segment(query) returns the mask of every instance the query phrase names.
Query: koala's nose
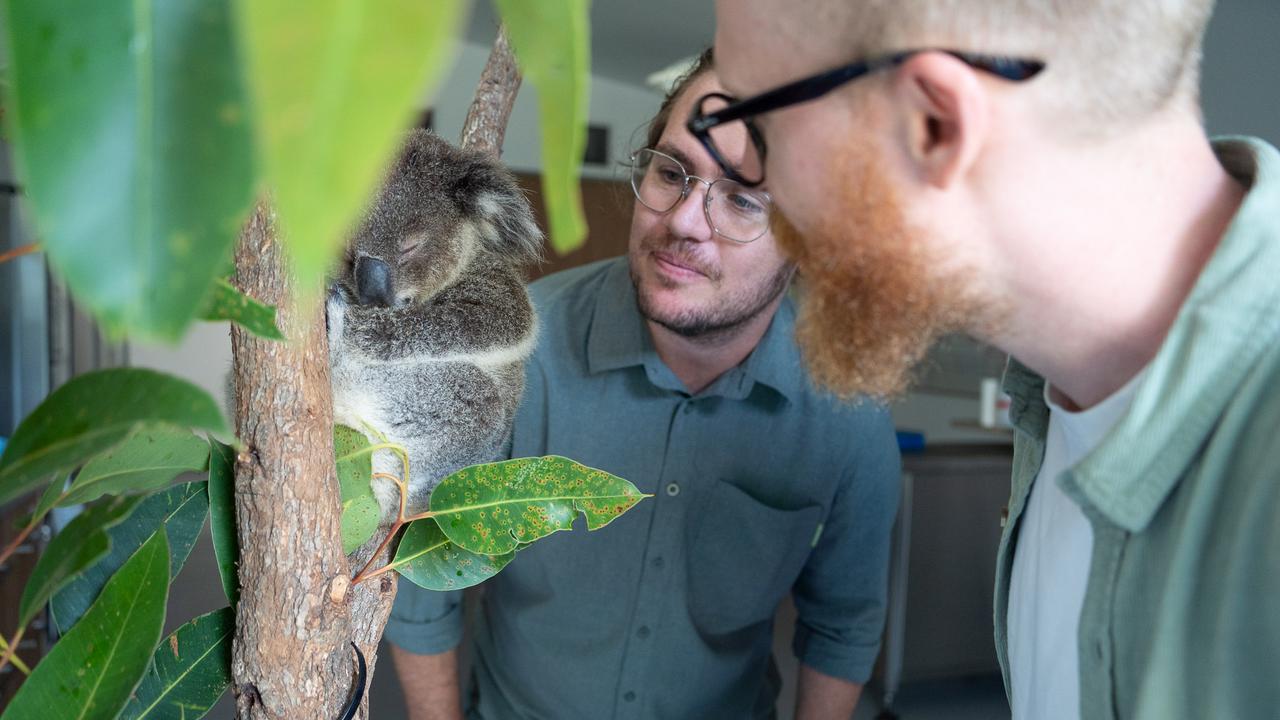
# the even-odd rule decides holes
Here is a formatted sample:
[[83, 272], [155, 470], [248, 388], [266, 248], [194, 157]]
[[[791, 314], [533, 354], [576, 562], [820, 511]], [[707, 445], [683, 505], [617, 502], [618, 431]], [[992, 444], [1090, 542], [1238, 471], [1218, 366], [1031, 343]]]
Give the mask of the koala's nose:
[[386, 262], [372, 257], [362, 256], [356, 261], [355, 274], [357, 297], [358, 302], [363, 305], [377, 305], [387, 307], [394, 305], [394, 294], [390, 268]]

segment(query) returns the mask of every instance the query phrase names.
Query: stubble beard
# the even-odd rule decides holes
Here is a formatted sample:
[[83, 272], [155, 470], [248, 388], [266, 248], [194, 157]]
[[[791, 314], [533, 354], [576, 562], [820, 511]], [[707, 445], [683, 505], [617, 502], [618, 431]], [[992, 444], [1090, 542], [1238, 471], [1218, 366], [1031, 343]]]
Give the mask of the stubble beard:
[[[763, 312], [788, 288], [794, 272], [792, 263], [784, 263], [761, 282], [753, 284], [729, 295], [717, 295], [717, 301], [712, 306], [688, 307], [672, 312], [664, 311], [652, 296], [650, 287], [644, 282], [637, 268], [653, 248], [648, 242], [629, 256], [631, 280], [635, 289], [638, 308], [643, 317], [685, 338], [706, 342], [715, 342], [731, 336]], [[718, 292], [723, 281], [723, 276], [719, 269], [699, 265]], [[678, 241], [662, 250], [685, 260], [691, 259], [690, 254], [683, 252], [680, 243], [685, 241]]]
[[866, 396], [886, 401], [902, 395], [911, 385], [915, 368], [940, 336], [973, 327], [984, 304], [972, 289], [971, 273], [959, 268], [942, 275], [926, 253], [921, 232], [908, 224], [874, 148], [864, 144], [851, 146], [833, 164], [831, 206], [837, 210], [820, 218], [811, 231], [803, 236], [779, 213], [774, 214], [774, 233], [782, 250], [798, 264], [801, 300], [796, 335], [812, 378], [846, 400]]

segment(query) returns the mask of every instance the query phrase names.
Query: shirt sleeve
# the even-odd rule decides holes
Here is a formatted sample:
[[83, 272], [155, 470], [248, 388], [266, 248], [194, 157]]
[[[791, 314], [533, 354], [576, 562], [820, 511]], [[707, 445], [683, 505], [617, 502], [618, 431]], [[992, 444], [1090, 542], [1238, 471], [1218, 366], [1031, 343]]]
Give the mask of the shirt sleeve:
[[873, 419], [859, 428], [858, 447], [836, 494], [817, 543], [792, 591], [798, 615], [793, 650], [800, 662], [824, 674], [861, 684], [869, 679], [879, 650], [885, 620], [891, 533], [900, 498], [901, 466], [895, 435], [887, 411], [877, 411]]
[[462, 591], [440, 592], [424, 589], [402, 578], [385, 631], [385, 638], [402, 649], [415, 654], [439, 654], [459, 646], [463, 635]]

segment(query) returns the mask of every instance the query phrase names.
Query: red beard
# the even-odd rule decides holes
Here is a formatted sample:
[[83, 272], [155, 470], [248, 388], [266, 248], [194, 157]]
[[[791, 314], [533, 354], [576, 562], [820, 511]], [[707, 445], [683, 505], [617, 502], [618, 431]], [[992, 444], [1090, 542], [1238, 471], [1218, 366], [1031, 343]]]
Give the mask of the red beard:
[[925, 254], [921, 232], [909, 226], [876, 153], [868, 145], [853, 146], [833, 164], [836, 175], [829, 182], [836, 210], [819, 219], [804, 237], [779, 212], [774, 213], [773, 231], [780, 246], [798, 265], [802, 300], [796, 334], [813, 379], [845, 400], [864, 395], [887, 400], [905, 392], [913, 378], [913, 370], [940, 336], [972, 326], [978, 304], [964, 272], [941, 276]]

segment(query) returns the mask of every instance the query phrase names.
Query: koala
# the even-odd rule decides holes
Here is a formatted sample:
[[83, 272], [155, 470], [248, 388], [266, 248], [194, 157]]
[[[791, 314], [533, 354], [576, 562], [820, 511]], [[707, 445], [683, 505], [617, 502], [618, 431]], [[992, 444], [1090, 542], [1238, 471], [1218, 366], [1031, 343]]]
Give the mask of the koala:
[[[413, 131], [387, 174], [381, 190], [357, 226], [330, 283], [327, 313], [335, 422], [360, 430], [379, 442], [369, 427], [406, 449], [410, 463], [406, 514], [425, 512], [430, 492], [446, 475], [465, 466], [494, 460], [507, 442], [524, 383], [524, 364], [536, 344], [536, 318], [524, 283], [523, 266], [540, 260], [543, 237], [515, 178], [493, 157], [459, 149], [429, 132]], [[375, 478], [373, 487], [387, 523], [396, 517], [400, 493], [392, 482]], [[399, 458], [389, 451], [376, 451], [374, 471], [402, 475]]]

